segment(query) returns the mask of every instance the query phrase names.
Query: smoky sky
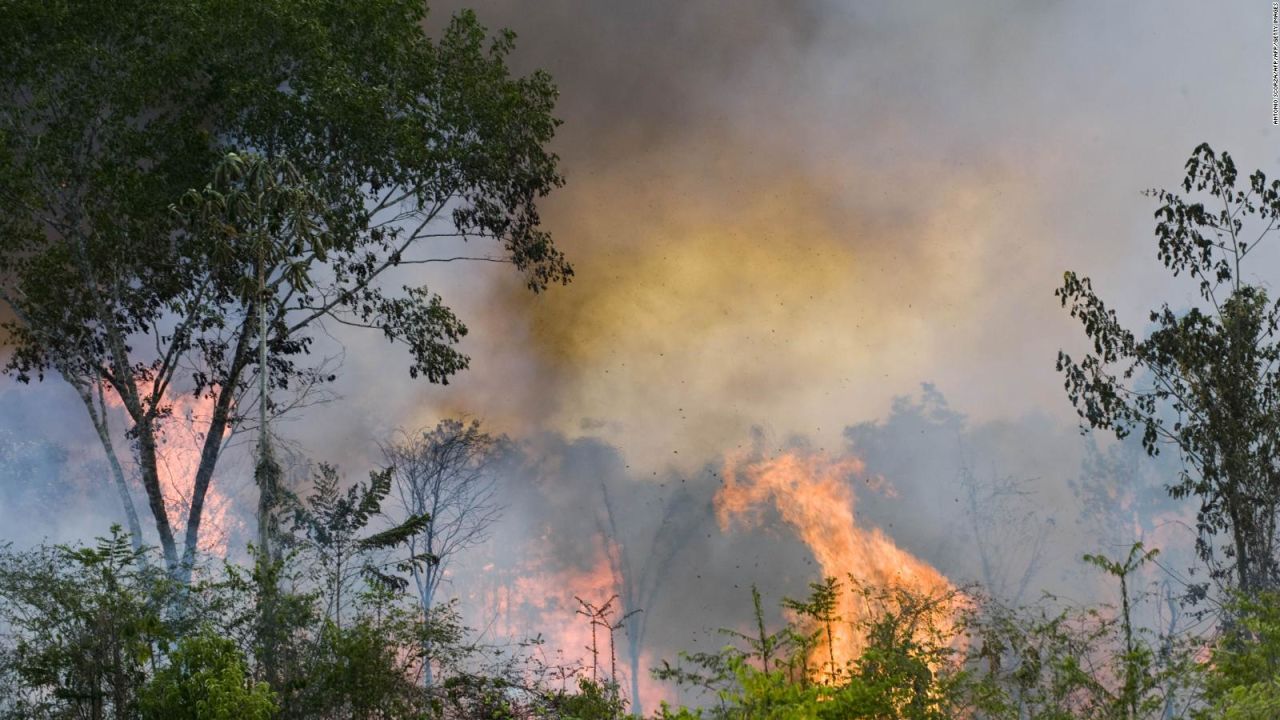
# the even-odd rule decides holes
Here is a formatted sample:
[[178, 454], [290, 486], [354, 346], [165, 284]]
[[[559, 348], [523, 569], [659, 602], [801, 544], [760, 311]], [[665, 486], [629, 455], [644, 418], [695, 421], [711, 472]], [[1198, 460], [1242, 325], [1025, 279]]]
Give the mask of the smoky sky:
[[[1045, 531], [1047, 549], [1029, 583], [1028, 600], [1044, 588], [1092, 599], [1107, 593], [1079, 562], [1082, 552], [1118, 553], [1135, 538], [1164, 544], [1170, 528], [1185, 527], [1186, 508], [1170, 507], [1162, 489], [1175, 471], [1101, 438], [1082, 438], [1053, 366], [1058, 349], [1080, 349], [1083, 337], [1052, 295], [1065, 269], [1090, 275], [1124, 320], [1140, 328], [1148, 307], [1191, 302], [1195, 290], [1166, 276], [1156, 261], [1148, 188], [1177, 185], [1185, 158], [1200, 141], [1232, 152], [1242, 167], [1271, 169], [1279, 159], [1269, 121], [1270, 58], [1266, 9], [1245, 4], [1053, 2], [747, 2], [489, 2], [475, 7], [483, 23], [516, 31], [515, 67], [547, 70], [559, 84], [562, 125], [555, 144], [568, 183], [544, 203], [544, 221], [578, 268], [574, 283], [533, 298], [502, 273], [458, 268], [429, 277], [470, 321], [473, 369], [448, 388], [390, 386], [376, 379], [392, 362], [370, 359], [349, 339], [346, 394], [372, 436], [395, 424], [424, 424], [446, 413], [470, 412], [517, 436], [555, 438], [542, 451], [578, 459], [521, 486], [541, 490], [508, 508], [509, 537], [548, 537], [566, 566], [582, 566], [599, 531], [603, 487], [628, 504], [621, 540], [642, 566], [667, 502], [683, 502], [690, 531], [668, 563], [646, 641], [668, 658], [696, 632], [709, 650], [723, 640], [706, 631], [746, 616], [753, 581], [770, 597], [799, 593], [818, 571], [777, 517], [753, 534], [719, 532], [709, 511], [724, 454], [752, 443], [856, 454], [897, 493], [889, 497], [856, 484], [860, 517], [959, 582], [983, 579], [960, 476], [966, 470], [982, 484], [1012, 478], [1019, 490], [1008, 510]], [[1026, 538], [1006, 537], [1000, 559], [1014, 583], [1027, 568]], [[362, 434], [312, 424], [325, 447]], [[1168, 548], [1171, 568], [1189, 564], [1184, 548]], [[436, 6], [433, 27], [453, 7]]]
[[[697, 632], [710, 650], [723, 640], [704, 631], [746, 616], [751, 582], [773, 597], [800, 593], [818, 570], [783, 525], [766, 521], [754, 534], [720, 532], [709, 509], [724, 454], [751, 444], [858, 454], [897, 496], [857, 485], [860, 516], [958, 581], [981, 580], [959, 476], [1019, 479], [1018, 511], [1053, 529], [1053, 545], [1032, 585], [1060, 589], [1080, 587], [1080, 552], [1113, 551], [1122, 543], [1182, 521], [1160, 492], [1172, 471], [1080, 435], [1053, 364], [1059, 348], [1081, 349], [1083, 336], [1052, 295], [1065, 269], [1087, 274], [1124, 320], [1140, 329], [1148, 307], [1191, 302], [1194, 288], [1168, 279], [1156, 260], [1148, 188], [1178, 184], [1186, 157], [1200, 141], [1231, 152], [1243, 170], [1280, 166], [1270, 119], [1270, 9], [1257, 3], [1000, 1], [958, 2], [511, 0], [472, 4], [483, 24], [516, 32], [515, 71], [547, 70], [560, 88], [556, 141], [566, 184], [542, 203], [543, 221], [578, 270], [573, 283], [533, 296], [507, 268], [450, 265], [403, 274], [440, 292], [468, 325], [472, 368], [444, 388], [407, 379], [408, 355], [375, 336], [329, 328], [344, 357], [334, 402], [305, 409], [282, 430], [315, 460], [336, 462], [357, 479], [378, 462], [377, 442], [448, 415], [471, 415], [525, 443], [521, 463], [504, 477], [510, 501], [498, 537], [508, 549], [549, 542], [555, 562], [580, 570], [592, 561], [606, 487], [625, 518], [618, 531], [638, 573], [648, 557], [666, 557], [647, 640], [668, 658]], [[46, 491], [32, 477], [88, 477], [92, 446], [82, 410], [66, 388], [25, 388], [5, 379], [0, 387], [0, 420], [17, 443], [31, 433], [66, 450], [0, 444], [14, 458], [0, 515], [14, 538], [98, 534], [111, 500], [78, 503], [80, 518], [45, 522], [30, 511]], [[434, 32], [461, 3], [434, 4], [427, 24]], [[253, 499], [249, 479], [221, 477], [233, 496]], [[654, 537], [679, 538], [678, 548], [655, 548]], [[1274, 264], [1260, 264], [1262, 283], [1274, 283]], [[672, 503], [679, 532], [662, 524]]]
[[[632, 462], [696, 461], [741, 440], [752, 426], [811, 434], [833, 445], [845, 423], [879, 418], [922, 381], [932, 381], [967, 415], [989, 419], [1041, 412], [1071, 423], [1053, 366], [1058, 349], [1081, 347], [1081, 335], [1051, 294], [1068, 268], [1091, 276], [1124, 319], [1139, 323], [1155, 300], [1189, 301], [1193, 289], [1168, 280], [1156, 261], [1148, 188], [1177, 185], [1184, 160], [1199, 141], [1232, 151], [1242, 166], [1266, 168], [1280, 158], [1269, 141], [1269, 53], [1266, 14], [1244, 5], [1026, 2], [916, 3], [753, 2], [492, 2], [475, 6], [482, 22], [518, 33], [513, 62], [520, 70], [545, 69], [560, 86], [558, 151], [568, 183], [544, 202], [544, 220], [579, 270], [574, 283], [533, 298], [508, 276], [451, 269], [431, 278], [471, 319], [475, 369], [444, 394], [430, 387], [396, 399], [404, 415], [462, 408], [512, 426], [602, 436], [626, 449]], [[438, 26], [453, 7], [437, 5], [428, 24]]]

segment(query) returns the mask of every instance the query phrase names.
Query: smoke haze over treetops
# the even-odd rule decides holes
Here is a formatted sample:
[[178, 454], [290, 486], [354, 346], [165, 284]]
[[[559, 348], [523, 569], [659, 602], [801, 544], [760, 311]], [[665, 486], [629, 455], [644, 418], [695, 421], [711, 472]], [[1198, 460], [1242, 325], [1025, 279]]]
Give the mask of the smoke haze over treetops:
[[[304, 410], [281, 429], [307, 453], [360, 477], [378, 457], [376, 444], [398, 427], [417, 428], [448, 414], [466, 413], [526, 442], [530, 463], [507, 480], [528, 495], [513, 494], [500, 536], [506, 543], [541, 536], [565, 566], [589, 569], [603, 485], [634, 511], [622, 542], [639, 558], [659, 524], [660, 497], [684, 483], [691, 522], [706, 522], [723, 453], [755, 443], [860, 452], [899, 494], [897, 500], [869, 493], [863, 507], [902, 545], [959, 578], [973, 577], [952, 540], [964, 531], [956, 482], [962, 460], [980, 476], [1013, 475], [1034, 481], [1036, 502], [1059, 509], [1053, 525], [1069, 538], [1044, 583], [1067, 571], [1094, 534], [1076, 520], [1071, 490], [1085, 453], [1053, 365], [1057, 349], [1078, 347], [1081, 335], [1051, 294], [1068, 268], [1092, 275], [1126, 322], [1140, 321], [1153, 298], [1172, 296], [1156, 262], [1148, 187], [1177, 184], [1186, 155], [1201, 140], [1231, 152], [1243, 168], [1274, 171], [1280, 160], [1269, 118], [1268, 10], [1256, 3], [875, 2], [739, 1], [477, 2], [482, 22], [517, 31], [516, 66], [549, 70], [561, 89], [557, 145], [567, 183], [543, 205], [543, 220], [577, 269], [574, 282], [532, 298], [505, 269], [452, 264], [422, 272], [468, 324], [472, 367], [446, 388], [408, 380], [406, 355], [378, 337], [329, 328], [345, 349], [336, 402]], [[752, 567], [804, 554], [782, 530], [752, 538], [719, 536], [713, 524], [690, 535], [666, 582], [704, 592], [695, 612], [676, 615], [653, 642], [669, 655], [695, 630], [716, 626], [721, 602], [749, 603], [743, 587], [769, 575]], [[82, 410], [65, 386], [21, 387], [7, 378], [0, 386], [0, 421], [11, 434], [34, 432], [65, 446], [92, 442]], [[0, 512], [13, 538], [100, 533], [112, 517], [106, 500], [78, 524]], [[960, 420], [914, 400], [923, 382], [931, 382]], [[775, 577], [770, 592], [801, 593], [807, 577]], [[227, 479], [234, 497], [254, 494], [246, 476]], [[32, 451], [32, 468], [62, 463]], [[435, 5], [432, 26], [456, 7]]]
[[[1057, 349], [1079, 339], [1051, 293], [1066, 268], [1087, 272], [1121, 300], [1121, 317], [1140, 317], [1159, 279], [1149, 221], [1154, 205], [1139, 191], [1177, 182], [1186, 153], [1205, 138], [1262, 167], [1278, 158], [1268, 144], [1266, 36], [1253, 12], [1211, 12], [1198, 4], [957, 3], [752, 2], [485, 3], [477, 9], [488, 22], [518, 31], [517, 63], [549, 70], [561, 86], [559, 151], [569, 183], [545, 206], [544, 219], [578, 267], [574, 283], [532, 300], [504, 277], [478, 301], [472, 273], [462, 281], [474, 328], [475, 371], [462, 378], [444, 403], [525, 427], [601, 436], [623, 447], [632, 463], [660, 465], [685, 454], [691, 462], [741, 440], [752, 424], [834, 441], [845, 423], [882, 416], [893, 398], [931, 380], [964, 412], [982, 418], [1015, 417], [1032, 410], [1071, 420], [1052, 365]], [[441, 403], [437, 388], [415, 387], [417, 408]]]

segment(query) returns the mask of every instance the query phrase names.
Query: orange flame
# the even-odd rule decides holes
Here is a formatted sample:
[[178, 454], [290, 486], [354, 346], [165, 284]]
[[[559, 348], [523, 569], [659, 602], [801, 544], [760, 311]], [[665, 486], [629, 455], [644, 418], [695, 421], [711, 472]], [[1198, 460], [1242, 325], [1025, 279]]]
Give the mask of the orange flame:
[[[183, 394], [173, 398], [165, 398], [162, 402], [171, 408], [171, 416], [160, 423], [157, 435], [157, 467], [162, 495], [175, 535], [182, 533], [189, 513], [192, 493], [208, 422], [212, 416], [214, 400], [209, 397]], [[198, 546], [200, 551], [226, 557], [228, 537], [237, 521], [230, 515], [230, 499], [212, 482], [207, 490], [201, 524], [201, 534]], [[138, 392], [149, 396], [152, 386], [150, 381], [138, 381]], [[120, 409], [124, 403], [113, 393], [107, 393], [109, 405]]]
[[[714, 499], [720, 528], [728, 529], [735, 517], [745, 517], [748, 522], [759, 522], [762, 507], [772, 502], [781, 516], [811, 549], [825, 576], [840, 578], [848, 576], [874, 587], [898, 587], [929, 596], [952, 592], [953, 586], [938, 570], [903, 550], [877, 528], [866, 529], [858, 526], [854, 512], [856, 499], [846, 478], [865, 471], [864, 463], [853, 457], [833, 459], [824, 454], [791, 452], [776, 457], [752, 460], [742, 453], [728, 456], [724, 468], [724, 484]], [[859, 657], [865, 642], [853, 629], [866, 612], [850, 592], [840, 594], [836, 613], [843, 621], [833, 626], [832, 652], [837, 668]], [[814, 660], [828, 657], [827, 647], [814, 650]]]
[[[609, 558], [612, 540], [601, 538], [602, 543], [593, 545], [590, 564], [582, 567], [548, 570], [556, 562], [545, 553], [550, 544], [545, 536], [540, 542], [532, 545], [536, 550], [522, 562], [503, 571], [491, 562], [483, 566], [479, 592], [470, 593], [470, 599], [492, 619], [489, 628], [499, 636], [516, 639], [540, 636], [543, 641], [540, 651], [543, 662], [550, 666], [576, 667], [581, 675], [590, 678], [594, 673], [600, 681], [615, 681], [625, 693], [630, 687], [630, 670], [627, 653], [629, 640], [624, 630], [616, 629], [613, 639], [617, 660], [617, 677], [612, 677], [609, 630], [598, 628], [594, 646], [598, 658], [593, 657], [590, 620], [577, 612], [582, 608], [578, 598], [600, 607], [621, 592], [622, 582]], [[652, 678], [647, 670], [655, 664], [651, 652], [641, 652], [640, 700], [644, 708], [656, 708], [664, 700], [671, 701], [669, 689]], [[611, 619], [616, 622], [628, 609], [615, 599]], [[564, 686], [572, 689], [573, 681], [565, 681]]]

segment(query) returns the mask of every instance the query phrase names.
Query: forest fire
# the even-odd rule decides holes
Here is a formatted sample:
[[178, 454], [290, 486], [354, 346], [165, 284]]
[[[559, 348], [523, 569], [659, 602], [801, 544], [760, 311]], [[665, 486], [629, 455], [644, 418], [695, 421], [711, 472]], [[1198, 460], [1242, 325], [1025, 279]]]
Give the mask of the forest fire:
[[[537, 548], [520, 563], [503, 567], [491, 562], [484, 565], [472, 592], [468, 594], [468, 604], [480, 609], [487, 627], [496, 637], [522, 641], [538, 638], [532, 654], [539, 664], [530, 671], [546, 673], [566, 689], [574, 686], [576, 676], [617, 683], [620, 688], [637, 688], [639, 705], [652, 708], [672, 699], [668, 688], [652, 678], [647, 670], [656, 664], [651, 652], [642, 650], [635, 684], [630, 676], [637, 671], [630, 664], [625, 616], [640, 609], [627, 607], [622, 597], [623, 581], [610, 555], [617, 552], [616, 542], [601, 535], [591, 549], [588, 565], [553, 569], [554, 561]], [[543, 537], [542, 550], [550, 546]]]
[[[115, 2], [8, 0], [0, 14], [0, 720], [192, 718], [443, 720], [937, 720], [1280, 718], [1280, 156], [1280, 2], [1273, 2], [1271, 38], [1256, 4], [1155, 3], [576, 2], [421, 0]], [[1272, 125], [1260, 117], [1267, 50], [1272, 56]]]
[[[848, 578], [876, 587], [899, 587], [924, 595], [937, 595], [954, 590], [949, 580], [933, 567], [896, 546], [880, 529], [859, 527], [855, 514], [855, 498], [847, 477], [865, 471], [864, 463], [853, 457], [834, 459], [822, 453], [789, 452], [772, 458], [754, 459], [741, 454], [728, 456], [724, 465], [724, 484], [715, 497], [716, 515], [722, 529], [728, 529], [736, 518], [750, 523], [758, 521], [763, 508], [772, 502], [782, 519], [793, 528], [812, 551], [825, 577]], [[864, 641], [852, 629], [866, 612], [849, 591], [839, 594], [835, 614], [843, 620], [834, 625], [830, 654], [838, 668], [859, 656]], [[814, 650], [827, 658], [827, 647]]]
[[[213, 399], [205, 396], [198, 397], [185, 393], [174, 397], [166, 397], [164, 402], [171, 408], [169, 417], [159, 427], [157, 468], [166, 509], [176, 531], [181, 531], [189, 514], [191, 497], [204, 439], [202, 428], [206, 428], [212, 413]], [[227, 557], [229, 533], [239, 522], [230, 512], [230, 499], [215, 482], [210, 484], [205, 500], [199, 544], [199, 551], [221, 557]], [[108, 392], [105, 396], [110, 406], [123, 409], [123, 403], [114, 393]], [[151, 382], [139, 382], [139, 392], [145, 395], [151, 392]]]

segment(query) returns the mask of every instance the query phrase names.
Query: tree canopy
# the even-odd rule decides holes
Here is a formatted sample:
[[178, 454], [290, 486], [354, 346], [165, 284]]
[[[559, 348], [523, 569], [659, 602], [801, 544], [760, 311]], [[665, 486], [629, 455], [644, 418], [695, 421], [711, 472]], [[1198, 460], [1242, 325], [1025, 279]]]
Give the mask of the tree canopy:
[[[1123, 326], [1116, 313], [1095, 292], [1090, 280], [1069, 271], [1056, 295], [1082, 325], [1094, 351], [1079, 360], [1060, 352], [1057, 367], [1065, 375], [1065, 388], [1085, 424], [1124, 437], [1136, 431], [1150, 454], [1169, 446], [1181, 455], [1184, 469], [1168, 489], [1176, 497], [1197, 497], [1198, 551], [1214, 567], [1215, 578], [1247, 590], [1277, 587], [1280, 577], [1276, 540], [1277, 511], [1280, 507], [1280, 325], [1280, 305], [1246, 274], [1246, 261], [1273, 232], [1280, 215], [1280, 180], [1270, 180], [1259, 170], [1242, 180], [1230, 155], [1201, 144], [1187, 162], [1181, 192], [1150, 191], [1162, 203], [1155, 213], [1159, 259], [1174, 276], [1190, 276], [1197, 284], [1202, 304], [1178, 309], [1166, 303], [1148, 314], [1152, 329], [1145, 337]], [[1219, 558], [1214, 537], [1225, 533], [1231, 538]]]
[[[470, 12], [459, 13], [434, 40], [425, 32], [426, 10], [417, 0], [315, 1], [185, 0], [173, 3], [21, 2], [7, 4], [0, 36], [0, 298], [15, 318], [4, 324], [14, 351], [5, 369], [25, 382], [54, 370], [77, 387], [110, 455], [104, 391], [123, 404], [160, 546], [171, 569], [191, 565], [199, 537], [204, 500], [227, 435], [254, 415], [249, 389], [258, 370], [259, 343], [266, 342], [272, 390], [290, 393], [332, 379], [328, 370], [310, 358], [316, 331], [327, 322], [371, 328], [410, 350], [409, 374], [442, 384], [468, 364], [456, 345], [467, 329], [437, 294], [419, 283], [390, 288], [382, 281], [389, 270], [414, 264], [474, 260], [510, 263], [534, 292], [569, 279], [573, 270], [540, 224], [537, 201], [563, 181], [548, 146], [558, 124], [552, 113], [556, 92], [547, 74], [512, 77], [506, 62], [515, 37], [506, 32], [491, 36]], [[157, 470], [157, 444], [173, 392], [192, 391], [211, 400], [180, 556]], [[276, 186], [309, 199], [286, 214], [282, 204], [237, 205], [234, 198], [253, 197], [253, 173], [218, 172], [231, 153], [265, 158]], [[259, 302], [268, 316], [265, 339], [255, 319]], [[266, 292], [245, 292], [261, 271]]]

